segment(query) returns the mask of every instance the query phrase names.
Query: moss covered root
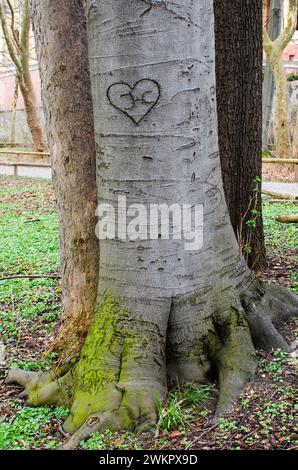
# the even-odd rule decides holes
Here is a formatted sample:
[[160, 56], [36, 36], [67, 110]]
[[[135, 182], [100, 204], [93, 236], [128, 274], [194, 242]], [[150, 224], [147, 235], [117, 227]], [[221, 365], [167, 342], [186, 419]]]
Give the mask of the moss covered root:
[[[12, 369], [7, 378], [8, 383], [18, 383], [24, 387], [28, 403], [33, 406], [71, 404], [70, 414], [63, 427], [72, 437], [64, 448], [73, 448], [95, 431], [133, 429], [144, 423], [153, 423], [157, 421], [156, 399], [163, 401], [167, 394], [165, 348], [166, 334], [161, 334], [159, 326], [123, 309], [120, 302], [106, 292], [91, 324], [85, 344], [79, 356], [64, 366], [50, 372], [38, 373]], [[205, 379], [208, 366], [216, 370], [219, 386], [219, 394], [216, 417], [223, 414], [238, 397], [244, 385], [254, 377], [256, 362], [254, 345], [268, 349], [276, 347], [286, 350], [291, 349], [272, 323], [298, 314], [298, 297], [276, 286], [264, 287], [260, 284], [259, 288], [242, 295], [232, 289], [219, 290], [222, 295], [215, 295], [208, 291], [208, 308], [212, 313], [204, 317], [205, 324], [197, 322], [198, 328], [186, 335], [180, 328], [170, 351], [173, 357], [168, 357], [169, 372], [187, 381]], [[196, 301], [185, 303], [183, 298], [183, 308], [199, 309]], [[177, 304], [180, 315], [186, 312]]]
[[152, 421], [156, 420], [156, 407], [154, 397], [155, 393], [163, 399], [166, 393], [166, 379], [160, 373], [156, 373], [156, 368], [163, 368], [157, 362], [162, 363], [163, 347], [159, 332], [153, 324], [146, 324], [146, 329], [143, 323], [121, 307], [121, 304], [106, 292], [104, 296], [100, 307], [95, 315], [85, 344], [82, 350], [80, 360], [75, 370], [75, 386], [73, 398], [73, 403], [69, 417], [66, 421], [64, 427], [66, 431], [72, 434], [87, 422], [90, 416], [98, 416], [101, 422], [101, 416], [110, 416], [101, 423], [101, 429], [107, 426], [113, 429], [124, 428], [130, 428], [146, 420]]
[[72, 373], [73, 364], [72, 362], [60, 368], [57, 368], [47, 372], [33, 372], [25, 371], [19, 368], [11, 368], [5, 382], [9, 384], [17, 383], [24, 387], [24, 391], [20, 395], [21, 398], [26, 398], [28, 405], [32, 406], [55, 405], [70, 405], [73, 392], [73, 377]]

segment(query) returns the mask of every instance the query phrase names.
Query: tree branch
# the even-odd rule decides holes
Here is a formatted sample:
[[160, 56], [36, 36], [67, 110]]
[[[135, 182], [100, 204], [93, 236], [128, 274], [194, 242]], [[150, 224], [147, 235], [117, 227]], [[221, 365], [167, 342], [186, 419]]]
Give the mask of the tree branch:
[[14, 44], [9, 34], [7, 24], [3, 7], [3, 2], [1, 2], [0, 5], [0, 19], [2, 27], [3, 33], [4, 38], [10, 55], [10, 57], [16, 67], [16, 68], [20, 75], [22, 75], [22, 67], [18, 57], [16, 53]]
[[288, 19], [287, 24], [284, 30], [278, 37], [274, 42], [280, 51], [283, 51], [287, 45], [288, 45], [292, 38], [296, 30], [297, 20], [297, 9], [298, 1], [296, 0], [290, 0], [289, 11]]
[[29, 93], [32, 89], [32, 85], [30, 73], [29, 60], [29, 49], [30, 27], [31, 21], [30, 17], [29, 4], [28, 0], [23, 0], [22, 19], [21, 33], [20, 40], [20, 59], [22, 67], [24, 84]]
[[6, 0], [8, 5], [10, 9], [11, 15], [11, 29], [14, 41], [17, 49], [19, 49], [20, 48], [19, 39], [15, 29], [15, 17], [14, 10], [10, 1], [11, 0]]
[[38, 279], [42, 278], [55, 279], [61, 279], [61, 276], [59, 275], [13, 275], [1, 278], [0, 277], [0, 281], [15, 279]]
[[263, 47], [266, 54], [268, 56], [271, 54], [273, 43], [269, 36], [269, 35], [265, 27], [263, 27]]

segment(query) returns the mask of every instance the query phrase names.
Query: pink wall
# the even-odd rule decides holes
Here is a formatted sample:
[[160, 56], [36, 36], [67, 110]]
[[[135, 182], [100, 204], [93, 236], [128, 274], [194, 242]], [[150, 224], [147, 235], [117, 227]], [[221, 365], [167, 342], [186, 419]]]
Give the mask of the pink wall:
[[[12, 109], [12, 105], [15, 83], [15, 79], [14, 75], [0, 76], [0, 111], [8, 111]], [[31, 71], [31, 76], [33, 84], [36, 94], [37, 103], [36, 103], [38, 107], [41, 106], [41, 93], [40, 78], [38, 69], [36, 69]], [[17, 106], [18, 109], [23, 109], [24, 105], [22, 97], [20, 91]]]
[[[285, 49], [283, 53], [283, 59], [287, 61], [292, 60], [298, 60], [298, 44], [290, 43]], [[290, 56], [295, 56], [291, 58]]]

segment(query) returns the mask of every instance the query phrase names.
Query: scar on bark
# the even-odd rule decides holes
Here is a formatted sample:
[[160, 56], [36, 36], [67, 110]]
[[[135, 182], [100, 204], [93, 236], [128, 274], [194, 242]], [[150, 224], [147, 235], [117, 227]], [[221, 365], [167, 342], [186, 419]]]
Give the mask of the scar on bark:
[[[212, 319], [213, 328], [209, 335], [207, 346], [211, 362], [217, 373], [219, 388], [219, 396], [215, 416], [215, 420], [226, 412], [239, 395], [245, 384], [253, 379], [256, 367], [255, 346], [268, 350], [279, 348], [287, 351], [291, 350], [290, 346], [275, 328], [274, 323], [292, 318], [298, 315], [298, 300], [296, 296], [286, 289], [277, 285], [269, 285], [265, 287], [259, 283], [254, 294], [227, 296], [226, 301], [218, 301]], [[107, 408], [97, 413], [90, 413], [85, 422], [76, 429], [68, 441], [60, 449], [72, 449], [77, 447], [81, 441], [88, 438], [92, 433], [111, 429], [116, 431], [122, 429], [126, 418], [137, 419], [137, 414], [140, 423], [140, 409], [147, 410], [155, 401], [142, 398], [146, 391], [142, 388], [135, 390], [137, 383], [129, 383], [128, 389], [119, 382], [113, 385], [118, 398], [112, 407], [108, 405], [112, 400], [112, 393], [107, 393]], [[30, 372], [15, 368], [10, 371], [7, 378], [7, 383], [18, 383], [25, 388], [20, 396], [27, 397], [27, 403], [33, 406], [48, 405], [73, 404], [74, 380], [74, 369], [79, 358], [77, 355], [66, 364], [52, 371], [46, 372]], [[153, 422], [153, 409], [150, 413], [142, 413], [143, 421], [147, 420]]]

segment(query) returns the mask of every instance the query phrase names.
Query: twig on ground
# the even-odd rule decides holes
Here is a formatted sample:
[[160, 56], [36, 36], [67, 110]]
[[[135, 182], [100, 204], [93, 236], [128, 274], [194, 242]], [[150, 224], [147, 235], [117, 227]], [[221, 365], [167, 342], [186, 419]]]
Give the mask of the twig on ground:
[[218, 423], [216, 423], [216, 424], [212, 426], [203, 432], [186, 447], [186, 451], [187, 450], [194, 444], [200, 441], [203, 436], [208, 433], [214, 429], [218, 426]]
[[10, 275], [12, 276], [8, 276], [1, 278], [0, 277], [0, 281], [8, 280], [13, 279], [38, 279], [42, 278], [55, 279], [61, 279], [61, 276], [59, 275]]

